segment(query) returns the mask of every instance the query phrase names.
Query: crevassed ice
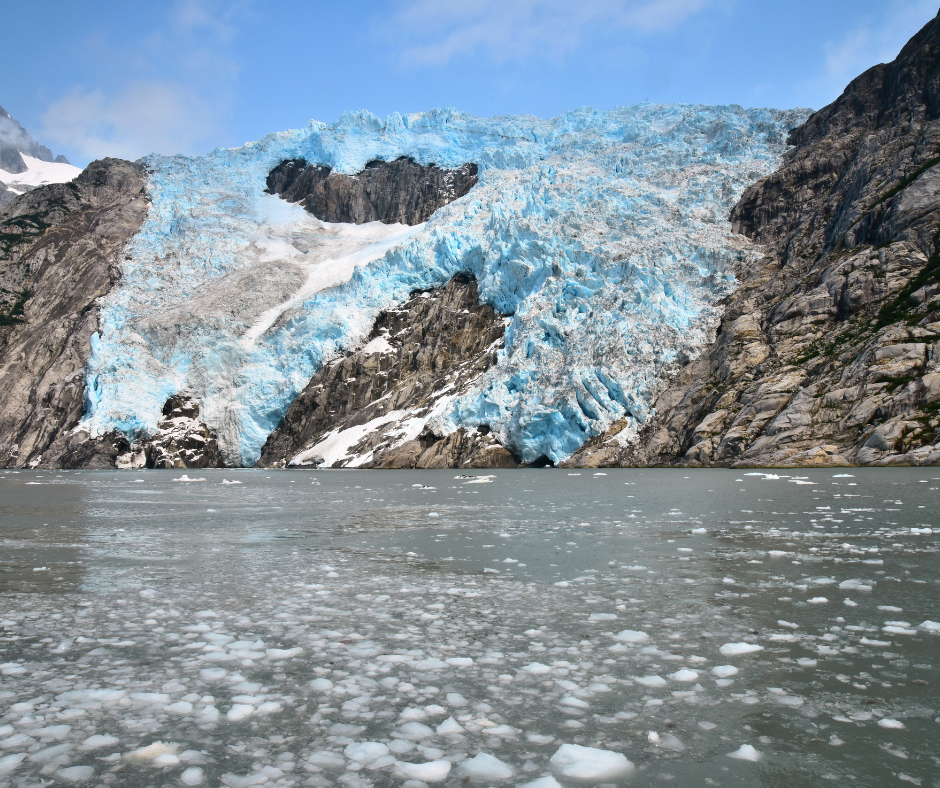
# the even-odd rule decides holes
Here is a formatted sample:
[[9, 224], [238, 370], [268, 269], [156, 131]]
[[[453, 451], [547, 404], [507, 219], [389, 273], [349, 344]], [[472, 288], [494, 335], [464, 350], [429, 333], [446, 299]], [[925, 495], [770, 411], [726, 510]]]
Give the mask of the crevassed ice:
[[[149, 156], [151, 211], [121, 263], [122, 279], [103, 301], [99, 335], [94, 336], [87, 371], [87, 416], [82, 426], [96, 435], [115, 428], [131, 435], [152, 433], [168, 396], [185, 389], [199, 399], [204, 420], [218, 432], [226, 463], [250, 464], [294, 397], [326, 359], [363, 341], [379, 311], [405, 299], [413, 289], [440, 286], [458, 271], [477, 275], [482, 299], [512, 317], [498, 363], [469, 394], [454, 400], [435, 426], [442, 430], [487, 423], [527, 461], [543, 454], [558, 461], [621, 417], [635, 426], [647, 419], [663, 374], [674, 367], [678, 356], [694, 357], [710, 339], [719, 314], [717, 302], [734, 287], [734, 272], [756, 254], [746, 239], [733, 235], [726, 217], [745, 187], [777, 166], [787, 131], [805, 119], [805, 111], [745, 110], [739, 107], [639, 105], [604, 112], [582, 109], [548, 120], [529, 117], [476, 118], [450, 109], [380, 119], [367, 112], [348, 113], [332, 126], [312, 121], [305, 129], [273, 134], [257, 142], [195, 158]], [[467, 196], [440, 210], [422, 227], [323, 224], [300, 208], [263, 193], [267, 173], [284, 158], [302, 157], [353, 174], [371, 160], [403, 156], [450, 168], [472, 160], [480, 166], [480, 183]]]

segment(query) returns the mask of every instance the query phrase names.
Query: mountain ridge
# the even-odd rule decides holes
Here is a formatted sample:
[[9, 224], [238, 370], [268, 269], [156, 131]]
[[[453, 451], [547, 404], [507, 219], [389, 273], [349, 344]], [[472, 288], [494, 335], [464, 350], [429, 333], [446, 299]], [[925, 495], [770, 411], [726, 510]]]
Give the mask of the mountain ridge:
[[[78, 335], [68, 366], [83, 358], [84, 403], [56, 410], [54, 436], [36, 439], [44, 406], [25, 393], [15, 423], [0, 424], [0, 452], [7, 466], [198, 467], [260, 463], [265, 466], [492, 467], [552, 463], [572, 466], [933, 464], [940, 461], [940, 76], [940, 20], [934, 19], [890, 62], [864, 72], [832, 104], [813, 114], [721, 107], [642, 105], [599, 113], [582, 109], [549, 121], [527, 118], [474, 118], [451, 109], [381, 120], [363, 111], [204, 157], [150, 157], [135, 168], [137, 183], [112, 196], [113, 228], [107, 285], [82, 297], [97, 330]], [[0, 222], [14, 222], [23, 242], [0, 256], [0, 274], [23, 283], [24, 261], [53, 260], [42, 240], [69, 215], [95, 208], [81, 185], [63, 193], [44, 186], [0, 210]], [[53, 307], [25, 286], [6, 294], [8, 321], [0, 363], [27, 382], [36, 374], [9, 354], [22, 331], [35, 331]], [[434, 179], [463, 168], [476, 182], [450, 190]], [[356, 180], [379, 160], [378, 192]], [[287, 194], [299, 173], [310, 170], [310, 188]], [[130, 164], [94, 164], [101, 178]], [[317, 215], [299, 205], [319, 189]]]

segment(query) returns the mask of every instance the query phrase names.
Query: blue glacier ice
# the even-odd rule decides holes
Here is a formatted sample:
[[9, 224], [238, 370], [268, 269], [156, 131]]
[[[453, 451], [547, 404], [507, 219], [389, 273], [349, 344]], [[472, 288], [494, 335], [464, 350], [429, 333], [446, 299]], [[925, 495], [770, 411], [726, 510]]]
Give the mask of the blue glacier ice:
[[[154, 432], [164, 400], [180, 390], [196, 396], [229, 464], [252, 464], [294, 397], [324, 362], [364, 340], [377, 314], [419, 289], [443, 285], [458, 271], [476, 275], [481, 299], [512, 318], [498, 362], [469, 393], [453, 398], [435, 418], [437, 430], [487, 424], [528, 462], [541, 455], [559, 461], [620, 418], [637, 427], [650, 417], [652, 403], [680, 358], [694, 358], [713, 338], [722, 300], [736, 285], [735, 273], [755, 260], [760, 250], [732, 232], [726, 217], [745, 187], [775, 169], [785, 149], [786, 132], [806, 119], [806, 111], [642, 104], [603, 112], [583, 108], [549, 120], [530, 117], [478, 118], [450, 109], [380, 119], [364, 110], [347, 114], [331, 126], [319, 123], [199, 157], [147, 157], [152, 208], [120, 264], [122, 279], [102, 301], [100, 325], [87, 366], [87, 411], [82, 426], [96, 435], [115, 428], [134, 438]], [[267, 173], [285, 158], [302, 158], [353, 175], [371, 160], [405, 156], [448, 168], [476, 161], [481, 183], [419, 227], [328, 225], [264, 191]]]

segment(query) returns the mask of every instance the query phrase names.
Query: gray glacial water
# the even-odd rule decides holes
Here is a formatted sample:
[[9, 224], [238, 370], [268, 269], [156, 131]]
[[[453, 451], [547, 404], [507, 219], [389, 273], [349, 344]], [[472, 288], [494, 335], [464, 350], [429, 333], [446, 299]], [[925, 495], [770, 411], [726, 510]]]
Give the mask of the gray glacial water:
[[726, 786], [940, 785], [940, 578], [937, 468], [790, 471], [770, 474], [725, 470], [493, 471], [365, 471], [9, 472], [0, 474], [0, 788], [62, 783], [125, 786], [465, 786], [717, 785]]

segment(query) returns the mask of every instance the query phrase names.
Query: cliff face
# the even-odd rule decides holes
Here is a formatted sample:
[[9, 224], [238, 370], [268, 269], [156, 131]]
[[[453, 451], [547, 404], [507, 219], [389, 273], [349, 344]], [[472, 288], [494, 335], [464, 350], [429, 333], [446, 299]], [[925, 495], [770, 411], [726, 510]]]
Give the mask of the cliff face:
[[477, 166], [471, 162], [456, 169], [442, 169], [433, 164], [421, 165], [406, 156], [392, 161], [370, 161], [363, 171], [354, 176], [333, 173], [328, 166], [307, 165], [304, 159], [286, 160], [273, 169], [267, 179], [268, 192], [291, 202], [298, 202], [321, 221], [359, 224], [376, 221], [414, 225], [426, 222], [436, 210], [466, 194], [477, 182]]
[[589, 442], [571, 458], [571, 465], [696, 464], [709, 465], [924, 464], [940, 462], [940, 248], [940, 18], [933, 20], [907, 44], [894, 62], [874, 67], [853, 81], [837, 101], [816, 113], [789, 135], [792, 148], [780, 169], [748, 188], [730, 216], [735, 230], [766, 246], [768, 255], [728, 300], [718, 339], [712, 350], [686, 367], [655, 403], [656, 414], [636, 441], [622, 440], [617, 426]]
[[141, 171], [134, 165], [114, 158], [92, 163], [74, 182], [38, 187], [0, 209], [0, 392], [0, 467], [20, 467], [40, 464], [56, 467], [97, 464], [99, 454], [117, 452], [120, 439], [110, 437], [88, 443], [87, 435], [69, 435], [84, 413], [85, 369], [91, 335], [98, 329], [97, 299], [108, 292], [117, 279], [117, 263], [126, 243], [138, 230], [149, 208]]
[[463, 392], [496, 361], [496, 351], [502, 344], [505, 320], [488, 305], [480, 305], [475, 279], [459, 274], [446, 287], [417, 292], [400, 307], [380, 314], [367, 345], [323, 367], [290, 406], [280, 426], [266, 441], [258, 466], [266, 467], [282, 466], [403, 468], [512, 467], [518, 463], [485, 427], [470, 431], [461, 429], [443, 438], [424, 426], [452, 397]]

